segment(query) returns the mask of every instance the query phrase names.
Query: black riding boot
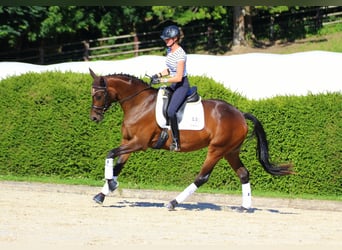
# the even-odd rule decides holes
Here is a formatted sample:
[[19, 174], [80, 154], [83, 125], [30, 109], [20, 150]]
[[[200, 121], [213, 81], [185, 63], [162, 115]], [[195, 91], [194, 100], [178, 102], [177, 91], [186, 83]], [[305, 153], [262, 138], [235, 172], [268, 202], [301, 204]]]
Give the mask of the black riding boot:
[[170, 146], [170, 150], [173, 151], [180, 151], [180, 146], [179, 133], [177, 117], [172, 117], [174, 118], [170, 118], [171, 131], [172, 133], [173, 141], [171, 145]]

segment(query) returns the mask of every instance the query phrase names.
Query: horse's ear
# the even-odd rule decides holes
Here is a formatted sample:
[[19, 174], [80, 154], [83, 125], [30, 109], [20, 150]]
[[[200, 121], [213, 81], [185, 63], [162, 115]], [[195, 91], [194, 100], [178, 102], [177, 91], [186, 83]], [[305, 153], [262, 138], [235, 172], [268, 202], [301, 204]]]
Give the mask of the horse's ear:
[[94, 80], [95, 79], [99, 77], [93, 72], [94, 71], [90, 68], [89, 68], [90, 74]]

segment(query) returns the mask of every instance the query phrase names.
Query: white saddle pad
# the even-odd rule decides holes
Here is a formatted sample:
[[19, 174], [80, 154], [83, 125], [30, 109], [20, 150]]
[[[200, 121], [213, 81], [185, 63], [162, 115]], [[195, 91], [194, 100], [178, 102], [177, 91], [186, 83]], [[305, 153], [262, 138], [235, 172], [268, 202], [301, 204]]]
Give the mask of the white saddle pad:
[[[198, 102], [187, 103], [185, 107], [183, 117], [180, 123], [179, 124], [179, 130], [200, 130], [204, 128], [204, 114], [203, 105], [200, 98]], [[170, 126], [166, 124], [166, 120], [163, 114], [163, 99], [164, 93], [165, 91], [163, 87], [159, 89], [157, 98], [156, 109], [156, 120], [158, 124], [161, 128], [170, 128]]]

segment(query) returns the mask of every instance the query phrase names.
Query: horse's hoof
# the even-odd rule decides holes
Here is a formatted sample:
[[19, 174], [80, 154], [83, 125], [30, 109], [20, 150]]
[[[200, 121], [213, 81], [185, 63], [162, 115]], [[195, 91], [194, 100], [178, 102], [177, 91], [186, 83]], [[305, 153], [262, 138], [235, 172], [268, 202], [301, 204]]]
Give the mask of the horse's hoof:
[[112, 179], [109, 180], [107, 180], [109, 189], [111, 192], [115, 190], [119, 185], [120, 184]]
[[102, 205], [105, 198], [105, 195], [102, 193], [100, 193], [96, 195], [93, 197], [93, 200], [97, 203]]
[[166, 208], [170, 211], [175, 211], [175, 208], [178, 203], [176, 200], [174, 200], [170, 201], [167, 205], [166, 203]]

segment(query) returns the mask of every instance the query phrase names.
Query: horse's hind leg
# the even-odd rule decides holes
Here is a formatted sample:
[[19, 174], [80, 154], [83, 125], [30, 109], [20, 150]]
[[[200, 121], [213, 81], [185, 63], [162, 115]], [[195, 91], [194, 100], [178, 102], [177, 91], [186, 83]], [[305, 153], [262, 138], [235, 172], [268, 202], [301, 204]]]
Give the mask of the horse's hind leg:
[[200, 172], [197, 176], [194, 182], [192, 183], [182, 192], [173, 200], [169, 202], [166, 206], [169, 210], [174, 210], [174, 209], [178, 204], [183, 202], [184, 201], [191, 195], [201, 186], [207, 182], [213, 169], [216, 164], [222, 157], [215, 152], [215, 150], [212, 150], [208, 149], [208, 153], [205, 161], [202, 167]]
[[249, 179], [249, 173], [245, 166], [243, 164], [239, 156], [239, 150], [237, 151], [231, 152], [225, 156], [225, 158], [229, 163], [239, 178], [242, 185], [242, 209], [247, 209], [251, 208], [252, 201], [251, 200], [251, 189]]

